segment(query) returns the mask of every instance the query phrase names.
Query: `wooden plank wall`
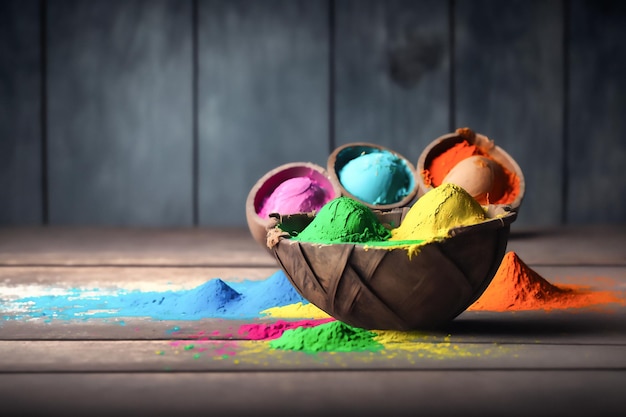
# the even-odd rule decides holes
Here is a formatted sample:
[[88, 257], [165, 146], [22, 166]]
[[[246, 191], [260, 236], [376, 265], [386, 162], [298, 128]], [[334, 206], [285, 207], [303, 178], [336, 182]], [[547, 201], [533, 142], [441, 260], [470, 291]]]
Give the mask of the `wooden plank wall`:
[[44, 200], [42, 169], [42, 125], [41, 121], [42, 107], [42, 85], [41, 10], [39, 1], [0, 1], [0, 224], [39, 224], [43, 222]]
[[549, 0], [447, 0], [94, 0], [0, 0], [0, 225], [201, 226], [245, 226], [244, 201], [254, 182], [270, 169], [287, 162], [310, 161], [325, 166], [328, 153], [345, 142], [366, 141], [391, 147], [416, 162], [422, 149], [436, 137], [463, 125], [488, 135], [515, 158], [526, 175], [527, 193], [515, 226], [548, 226], [561, 224], [626, 222], [626, 176], [621, 171], [626, 162], [625, 120], [626, 98], [626, 7], [621, 1]]

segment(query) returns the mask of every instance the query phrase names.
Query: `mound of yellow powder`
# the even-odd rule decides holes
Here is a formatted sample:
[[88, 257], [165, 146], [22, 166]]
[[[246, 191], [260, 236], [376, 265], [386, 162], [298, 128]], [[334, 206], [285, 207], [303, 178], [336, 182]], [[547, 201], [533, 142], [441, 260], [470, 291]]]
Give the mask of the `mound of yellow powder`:
[[392, 230], [392, 235], [388, 240], [419, 240], [430, 241], [444, 238], [448, 236], [450, 229], [461, 226], [466, 226], [476, 224], [486, 220], [486, 213], [480, 204], [460, 186], [449, 183], [435, 188], [429, 191], [420, 198], [416, 202], [407, 213], [401, 225], [397, 228]]
[[274, 307], [261, 311], [261, 314], [277, 318], [296, 318], [321, 319], [330, 317], [328, 314], [311, 303], [305, 304], [301, 302], [296, 303], [283, 306]]

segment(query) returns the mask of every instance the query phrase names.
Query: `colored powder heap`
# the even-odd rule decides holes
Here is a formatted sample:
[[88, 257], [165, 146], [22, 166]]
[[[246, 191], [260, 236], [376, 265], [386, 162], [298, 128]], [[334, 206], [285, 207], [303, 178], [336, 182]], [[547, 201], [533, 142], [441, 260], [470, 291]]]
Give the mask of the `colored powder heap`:
[[268, 218], [271, 213], [289, 214], [314, 212], [318, 210], [333, 197], [316, 181], [308, 177], [297, 177], [286, 180], [277, 187], [264, 202], [258, 214], [263, 218]]
[[281, 337], [286, 330], [301, 328], [307, 328], [317, 326], [335, 320], [332, 318], [323, 318], [325, 319], [311, 320], [287, 321], [279, 320], [274, 323], [268, 324], [245, 324], [241, 326], [238, 331], [239, 334], [251, 340], [269, 340]]
[[471, 311], [494, 311], [547, 310], [581, 308], [604, 304], [615, 303], [625, 305], [625, 301], [621, 299], [614, 293], [607, 291], [592, 292], [584, 287], [571, 285], [565, 286], [557, 286], [550, 283], [529, 267], [519, 258], [515, 252], [508, 252], [504, 257], [496, 274], [488, 287], [478, 300], [466, 310]]
[[471, 145], [467, 140], [463, 140], [434, 158], [430, 164], [422, 173], [426, 186], [430, 186], [437, 187], [442, 184], [443, 180], [450, 171], [461, 161], [472, 156], [479, 155], [484, 155], [476, 145]]
[[[498, 192], [499, 196], [491, 199], [490, 204], [509, 204], [513, 202], [519, 193], [520, 189], [520, 178], [513, 172], [512, 172], [493, 159], [489, 152], [476, 145], [470, 144], [467, 140], [463, 140], [442, 153], [433, 158], [428, 167], [425, 168], [421, 174], [426, 186], [430, 186], [437, 187], [441, 185], [446, 177], [455, 166], [467, 158], [474, 156], [482, 156], [490, 159], [497, 163], [502, 170], [505, 180], [505, 184], [502, 190]], [[457, 129], [457, 133], [462, 136], [470, 133], [463, 133], [468, 129]]]
[[340, 321], [333, 321], [315, 327], [303, 328], [297, 328], [285, 331], [281, 337], [270, 342], [271, 349], [302, 351], [307, 353], [330, 352], [380, 351], [385, 347], [374, 339], [377, 336], [374, 332], [350, 326]]
[[355, 197], [369, 204], [376, 205], [383, 205], [397, 203], [411, 193], [415, 185], [412, 171], [403, 159], [386, 150], [375, 150], [375, 151], [363, 154], [351, 160], [342, 167], [338, 173], [339, 180], [344, 188]]
[[466, 226], [476, 224], [486, 220], [486, 215], [484, 210], [477, 201], [473, 198], [462, 188], [454, 184], [445, 184], [426, 192], [409, 210], [400, 226], [392, 230], [392, 236], [389, 240], [393, 241], [410, 240], [418, 240], [431, 241], [447, 237], [450, 229], [461, 226]]
[[11, 303], [20, 313], [14, 316], [3, 315], [5, 320], [39, 317], [66, 320], [98, 318], [146, 317], [158, 320], [197, 320], [207, 318], [244, 318], [259, 317], [260, 312], [269, 308], [302, 302], [307, 303], [290, 283], [281, 269], [265, 280], [257, 281], [247, 281], [229, 284], [218, 278], [214, 278], [199, 286], [189, 290], [154, 292], [132, 291], [113, 294], [102, 294], [97, 290], [86, 290], [72, 289], [67, 294], [20, 298]]
[[296, 240], [320, 243], [358, 243], [384, 241], [390, 236], [390, 231], [386, 229], [370, 209], [361, 203], [348, 197], [342, 196], [332, 200], [323, 207], [307, 227], [294, 238]]
[[305, 303], [299, 302], [297, 303], [274, 307], [261, 311], [261, 314], [271, 317], [278, 318], [298, 318], [319, 319], [331, 317], [327, 313], [311, 303]]

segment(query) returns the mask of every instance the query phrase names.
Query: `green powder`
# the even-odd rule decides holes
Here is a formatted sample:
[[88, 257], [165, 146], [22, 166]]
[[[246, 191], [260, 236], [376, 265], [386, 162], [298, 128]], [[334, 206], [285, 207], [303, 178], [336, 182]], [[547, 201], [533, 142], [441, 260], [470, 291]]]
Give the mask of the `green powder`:
[[357, 201], [348, 197], [342, 196], [332, 200], [322, 207], [310, 224], [293, 239], [318, 243], [355, 243], [378, 242], [387, 240], [391, 234], [389, 230], [385, 228], [375, 215], [368, 207]]
[[279, 350], [286, 350], [303, 351], [307, 353], [328, 352], [379, 351], [385, 347], [374, 339], [378, 335], [374, 332], [350, 326], [340, 321], [334, 321], [313, 327], [300, 327], [285, 331], [281, 337], [270, 342], [270, 347]]

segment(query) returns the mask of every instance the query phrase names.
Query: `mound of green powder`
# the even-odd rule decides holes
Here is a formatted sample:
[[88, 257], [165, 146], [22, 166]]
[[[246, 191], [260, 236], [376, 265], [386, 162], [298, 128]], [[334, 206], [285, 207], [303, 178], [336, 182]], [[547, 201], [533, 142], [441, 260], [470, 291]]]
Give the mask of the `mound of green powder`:
[[328, 352], [379, 351], [385, 347], [374, 339], [378, 334], [367, 330], [350, 326], [340, 321], [334, 321], [313, 327], [301, 327], [285, 331], [281, 337], [270, 342], [270, 347], [279, 350], [286, 350], [303, 351], [307, 353]]
[[342, 196], [332, 200], [322, 207], [311, 223], [294, 238], [296, 240], [320, 243], [355, 243], [374, 242], [387, 240], [391, 234], [389, 230], [385, 228], [375, 215], [368, 207], [357, 201], [348, 197]]

